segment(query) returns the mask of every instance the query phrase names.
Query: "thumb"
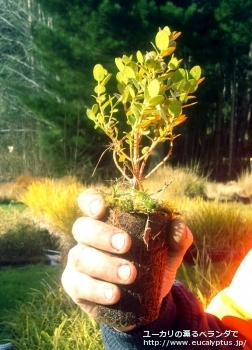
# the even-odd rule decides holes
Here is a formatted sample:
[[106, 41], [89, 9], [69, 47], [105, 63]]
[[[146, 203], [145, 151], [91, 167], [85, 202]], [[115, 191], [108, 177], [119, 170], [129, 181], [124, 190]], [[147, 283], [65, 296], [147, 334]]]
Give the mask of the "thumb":
[[94, 219], [101, 219], [104, 215], [106, 210], [105, 203], [104, 199], [101, 193], [97, 192], [99, 191], [93, 188], [91, 188], [82, 192], [79, 196], [77, 200], [79, 208], [83, 213], [84, 215]]

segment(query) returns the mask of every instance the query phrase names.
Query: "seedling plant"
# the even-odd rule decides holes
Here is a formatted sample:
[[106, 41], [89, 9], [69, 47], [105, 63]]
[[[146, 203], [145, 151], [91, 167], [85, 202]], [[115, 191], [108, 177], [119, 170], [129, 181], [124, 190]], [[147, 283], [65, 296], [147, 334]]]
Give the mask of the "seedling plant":
[[[167, 26], [157, 32], [152, 50], [145, 53], [138, 51], [135, 56], [128, 56], [124, 55], [120, 58], [115, 58], [115, 63], [118, 70], [116, 76], [118, 92], [111, 95], [106, 92], [106, 86], [112, 76], [101, 64], [96, 64], [93, 70], [93, 75], [96, 82], [94, 98], [95, 102], [91, 109], [87, 109], [87, 115], [94, 123], [96, 128], [101, 128], [111, 141], [110, 148], [113, 152], [113, 159], [116, 166], [127, 181], [135, 188], [144, 191], [143, 182], [146, 179], [168, 160], [172, 153], [174, 140], [178, 136], [174, 132], [174, 127], [180, 124], [186, 120], [184, 109], [195, 104], [195, 98], [193, 94], [204, 78], [201, 78], [201, 68], [197, 66], [192, 67], [189, 71], [180, 67], [183, 59], [177, 59], [174, 54], [176, 47], [176, 39], [180, 36], [181, 32], [172, 32]], [[158, 143], [170, 142], [169, 150], [162, 161], [146, 173], [146, 164]], [[122, 106], [129, 129], [121, 130], [118, 117]]]

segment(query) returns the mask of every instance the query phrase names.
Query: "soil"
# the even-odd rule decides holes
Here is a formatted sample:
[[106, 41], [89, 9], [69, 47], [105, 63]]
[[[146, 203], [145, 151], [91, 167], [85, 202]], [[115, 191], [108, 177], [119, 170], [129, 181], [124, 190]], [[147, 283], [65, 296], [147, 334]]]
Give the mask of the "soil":
[[132, 238], [132, 246], [128, 253], [123, 255], [123, 258], [133, 262], [137, 268], [137, 277], [133, 284], [126, 286], [120, 284], [121, 293], [121, 297], [119, 302], [109, 307], [100, 305], [98, 307], [98, 314], [99, 320], [113, 327], [118, 328], [136, 324], [141, 325], [149, 323], [155, 320], [158, 316], [161, 304], [160, 296], [163, 277], [168, 254], [168, 236], [172, 215], [171, 213], [166, 213], [160, 212], [147, 214], [129, 213], [123, 213], [115, 209], [109, 211], [106, 222], [122, 229], [131, 234]]

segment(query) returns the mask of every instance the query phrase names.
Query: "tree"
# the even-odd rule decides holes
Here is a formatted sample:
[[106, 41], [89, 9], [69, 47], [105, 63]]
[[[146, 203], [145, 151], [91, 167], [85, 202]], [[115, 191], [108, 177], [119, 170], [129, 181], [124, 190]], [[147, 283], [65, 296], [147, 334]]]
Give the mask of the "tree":
[[[235, 166], [234, 161], [234, 156], [239, 157], [248, 156], [247, 152], [243, 153], [241, 150], [244, 147], [244, 132], [239, 131], [240, 128], [245, 129], [241, 126], [245, 124], [243, 119], [247, 120], [251, 106], [251, 94], [249, 86], [251, 85], [251, 59], [248, 58], [251, 53], [251, 29], [252, 21], [251, 17], [252, 9], [252, 0], [243, 1], [242, 4], [237, 0], [222, 0], [215, 12], [222, 34], [223, 40], [226, 44], [226, 54], [225, 58], [226, 74], [230, 81], [229, 87], [230, 91], [229, 95], [230, 103], [229, 142], [229, 149], [228, 156], [229, 160], [228, 173], [228, 177], [232, 177], [232, 171]], [[235, 154], [235, 149], [240, 150], [240, 152]]]
[[[252, 126], [249, 117], [251, 110], [251, 60], [249, 56], [251, 41], [250, 37], [252, 0], [248, 0], [238, 3], [238, 0], [191, 0], [186, 2], [181, 0], [120, 0], [116, 2], [111, 0], [86, 1], [78, 0], [55, 0], [51, 2], [44, 0], [17, 1], [11, 0], [7, 2], [1, 2], [0, 13], [1, 39], [0, 67], [0, 88], [4, 109], [1, 115], [5, 117], [5, 123], [9, 123], [13, 115], [18, 116], [15, 121], [37, 123], [42, 131], [44, 149], [55, 158], [54, 162], [61, 172], [74, 170], [84, 163], [96, 164], [100, 156], [95, 146], [98, 142], [103, 145], [104, 149], [108, 147], [108, 140], [98, 133], [85, 118], [86, 110], [92, 103], [90, 96], [94, 87], [92, 80], [92, 68], [96, 63], [100, 63], [113, 73], [112, 58], [116, 56], [135, 54], [137, 49], [152, 47], [148, 39], [154, 36], [158, 27], [168, 26], [173, 30], [180, 30], [182, 34], [177, 49], [178, 57], [184, 57], [184, 67], [189, 69], [197, 63], [201, 66], [206, 79], [197, 95], [199, 103], [188, 114], [189, 122], [181, 126], [183, 137], [178, 138], [173, 154], [172, 163], [188, 164], [193, 160], [200, 163], [206, 171], [211, 170], [214, 176], [230, 176], [241, 169], [238, 159], [249, 156], [251, 145], [248, 133]], [[226, 169], [225, 160], [229, 159], [229, 169]], [[110, 91], [116, 91], [112, 85]], [[106, 155], [102, 162], [106, 164]]]
[[39, 137], [42, 126], [34, 113], [23, 105], [20, 100], [20, 91], [28, 90], [30, 94], [36, 89], [37, 84], [34, 78], [34, 61], [33, 57], [34, 51], [34, 47], [30, 30], [32, 16], [34, 10], [31, 0], [24, 1], [5, 1], [1, 2], [0, 11], [0, 99], [1, 103], [0, 120], [1, 142], [1, 154], [5, 153], [8, 145], [14, 146], [12, 161], [17, 160], [20, 166], [15, 165], [15, 175], [18, 172], [30, 172], [34, 174], [40, 174], [43, 168], [49, 170], [44, 165], [41, 156], [41, 146]]

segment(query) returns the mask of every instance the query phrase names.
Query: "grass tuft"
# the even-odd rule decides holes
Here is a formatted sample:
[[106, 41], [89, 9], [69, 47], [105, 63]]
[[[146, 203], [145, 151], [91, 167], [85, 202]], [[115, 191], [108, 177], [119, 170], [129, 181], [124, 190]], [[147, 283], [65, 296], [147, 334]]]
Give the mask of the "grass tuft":
[[89, 350], [100, 350], [104, 349], [102, 344], [100, 332], [98, 323], [86, 316], [66, 295], [60, 286], [52, 287], [48, 284], [44, 284], [44, 291], [36, 290], [31, 291], [32, 300], [27, 303], [19, 303], [18, 308], [15, 313], [11, 311], [5, 315], [6, 319], [2, 324], [9, 335], [4, 341], [8, 341], [12, 343], [15, 349], [30, 350]]
[[30, 184], [25, 192], [21, 193], [18, 199], [29, 207], [36, 221], [46, 224], [46, 227], [50, 232], [59, 234], [66, 239], [63, 244], [69, 245], [73, 245], [74, 241], [72, 237], [72, 225], [77, 218], [82, 215], [77, 204], [77, 197], [85, 188], [84, 186], [72, 178], [66, 180], [60, 181], [50, 179], [46, 179], [42, 182], [35, 182]]

